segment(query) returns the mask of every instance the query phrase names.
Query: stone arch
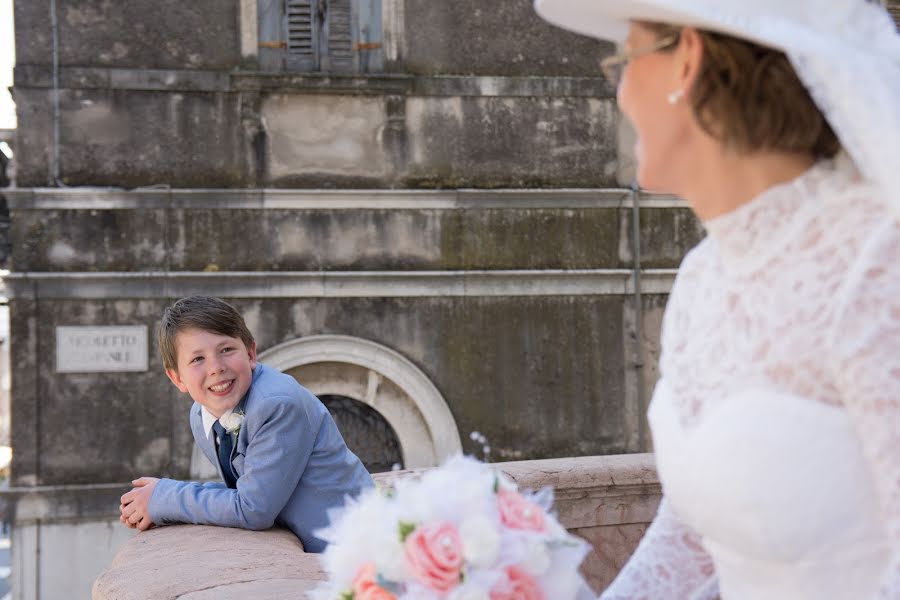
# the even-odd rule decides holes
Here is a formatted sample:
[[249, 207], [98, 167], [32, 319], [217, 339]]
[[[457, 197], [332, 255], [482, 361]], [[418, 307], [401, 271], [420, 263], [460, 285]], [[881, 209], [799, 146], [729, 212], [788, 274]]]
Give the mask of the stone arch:
[[405, 468], [418, 468], [438, 465], [453, 454], [461, 452], [461, 442], [456, 422], [444, 398], [426, 375], [408, 359], [390, 348], [365, 339], [341, 335], [315, 335], [282, 343], [258, 354], [261, 362], [290, 374], [317, 395], [341, 395], [361, 401], [378, 411], [393, 427], [400, 441]]

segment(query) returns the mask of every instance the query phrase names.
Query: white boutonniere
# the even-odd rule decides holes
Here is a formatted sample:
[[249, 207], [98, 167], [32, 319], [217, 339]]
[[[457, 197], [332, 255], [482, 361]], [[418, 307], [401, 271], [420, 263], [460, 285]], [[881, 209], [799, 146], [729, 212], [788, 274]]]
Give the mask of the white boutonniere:
[[223, 428], [229, 433], [235, 435], [239, 433], [244, 417], [244, 413], [239, 411], [237, 412], [232, 412], [222, 416], [219, 421]]

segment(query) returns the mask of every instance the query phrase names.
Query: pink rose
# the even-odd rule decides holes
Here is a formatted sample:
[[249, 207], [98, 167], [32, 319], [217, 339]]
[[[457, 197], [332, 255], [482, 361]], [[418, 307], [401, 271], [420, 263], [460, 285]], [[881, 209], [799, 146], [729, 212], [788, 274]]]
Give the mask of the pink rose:
[[368, 563], [360, 568], [353, 580], [352, 584], [352, 588], [354, 595], [354, 600], [396, 600], [395, 596], [386, 590], [377, 585], [376, 578], [376, 569], [374, 563]]
[[511, 566], [506, 569], [506, 578], [498, 582], [490, 592], [490, 600], [544, 600], [544, 594], [537, 581], [531, 576], [516, 566]]
[[457, 529], [450, 523], [433, 523], [416, 528], [405, 540], [405, 557], [410, 569], [418, 581], [430, 589], [439, 592], [447, 592], [460, 582], [460, 572], [463, 562], [463, 552], [462, 543]]
[[519, 493], [501, 488], [497, 494], [497, 501], [502, 523], [510, 528], [515, 529], [538, 531], [544, 531], [544, 512], [540, 507], [522, 497]]

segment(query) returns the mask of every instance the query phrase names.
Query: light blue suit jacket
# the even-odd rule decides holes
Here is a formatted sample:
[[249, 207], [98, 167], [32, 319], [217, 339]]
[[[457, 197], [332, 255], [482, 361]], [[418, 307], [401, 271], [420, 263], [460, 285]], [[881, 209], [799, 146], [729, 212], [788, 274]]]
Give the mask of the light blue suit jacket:
[[[232, 464], [237, 478], [237, 489], [228, 489], [223, 482], [200, 483], [161, 479], [154, 488], [149, 507], [150, 517], [155, 524], [184, 523], [205, 524], [259, 530], [270, 528], [277, 523], [295, 532], [308, 552], [322, 552], [326, 543], [312, 532], [328, 524], [327, 510], [342, 506], [346, 496], [357, 496], [363, 489], [373, 485], [372, 479], [360, 461], [347, 447], [330, 414], [319, 400], [292, 377], [258, 363], [249, 390], [239, 405], [245, 414], [232, 454]], [[190, 410], [190, 422], [195, 441], [212, 463], [219, 466], [214, 444], [203, 429], [200, 407], [196, 402]]]

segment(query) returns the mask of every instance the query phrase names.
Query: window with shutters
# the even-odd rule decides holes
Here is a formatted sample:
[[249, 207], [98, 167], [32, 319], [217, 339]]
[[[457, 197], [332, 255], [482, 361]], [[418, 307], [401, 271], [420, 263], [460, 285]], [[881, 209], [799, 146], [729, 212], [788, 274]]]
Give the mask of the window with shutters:
[[258, 0], [259, 48], [260, 65], [264, 70], [339, 73], [357, 73], [380, 72], [383, 68], [381, 0]]

